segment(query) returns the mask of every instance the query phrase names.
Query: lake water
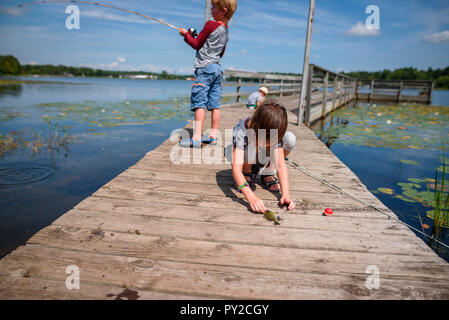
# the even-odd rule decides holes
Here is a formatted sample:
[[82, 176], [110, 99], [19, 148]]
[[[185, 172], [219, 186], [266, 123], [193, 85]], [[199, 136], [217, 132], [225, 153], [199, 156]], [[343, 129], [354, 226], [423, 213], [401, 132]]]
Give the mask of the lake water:
[[[434, 206], [435, 172], [441, 179], [443, 162], [443, 149], [446, 158], [445, 163], [449, 164], [448, 158], [449, 142], [449, 90], [435, 90], [433, 94], [432, 105], [367, 103], [358, 102], [332, 112], [324, 119], [313, 124], [312, 128], [316, 134], [332, 151], [342, 161], [356, 174], [367, 187], [372, 192], [403, 221], [430, 235], [433, 224], [432, 213]], [[449, 262], [449, 250], [443, 247], [433, 249], [445, 260]], [[449, 246], [449, 236], [446, 227], [441, 239]], [[446, 196], [449, 189], [446, 182]], [[427, 241], [426, 237], [418, 235]]]
[[[193, 117], [188, 107], [191, 81], [181, 81], [38, 77], [3, 77], [9, 84], [0, 86], [0, 258], [22, 244], [35, 233], [52, 222], [117, 175], [142, 158], [146, 153], [159, 145], [168, 138], [172, 130], [184, 127], [187, 119]], [[36, 81], [32, 83], [20, 83], [21, 80]]]
[[[168, 138], [172, 130], [183, 127], [193, 114], [189, 110], [190, 81], [74, 78], [46, 77], [1, 77], [9, 84], [0, 87], [0, 257], [23, 244], [35, 233], [49, 224], [141, 158]], [[412, 126], [406, 122], [412, 119], [392, 120], [405, 122], [398, 136], [370, 121], [368, 112], [389, 114], [391, 110], [384, 106], [369, 104], [357, 104], [355, 108], [343, 108], [312, 127], [316, 133], [347, 166], [358, 175], [371, 191], [402, 219], [421, 229], [422, 224], [417, 217], [419, 213], [423, 224], [432, 225], [432, 220], [425, 215], [430, 208], [425, 203], [405, 201], [412, 190], [419, 192], [425, 183], [415, 179], [433, 178], [437, 167], [441, 165], [440, 157], [441, 153], [435, 145], [442, 139], [447, 139], [447, 127], [440, 123], [446, 119], [433, 115], [438, 120], [425, 119], [423, 126]], [[449, 105], [449, 91], [434, 91], [433, 105]], [[365, 131], [366, 127], [384, 138], [376, 139]], [[349, 139], [354, 132], [360, 137], [358, 141]], [[437, 121], [436, 127], [428, 126], [428, 121]], [[448, 261], [449, 254], [439, 253]], [[225, 87], [225, 91], [232, 91], [236, 88]], [[380, 192], [384, 190], [392, 190], [392, 194]], [[378, 117], [384, 122], [389, 120], [384, 117]], [[414, 144], [414, 148], [402, 148]]]

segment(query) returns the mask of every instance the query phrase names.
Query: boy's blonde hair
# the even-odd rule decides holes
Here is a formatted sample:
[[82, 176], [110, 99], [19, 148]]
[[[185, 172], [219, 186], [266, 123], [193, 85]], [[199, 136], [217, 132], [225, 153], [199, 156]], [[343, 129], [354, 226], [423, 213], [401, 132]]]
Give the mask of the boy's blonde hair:
[[231, 19], [233, 15], [237, 8], [237, 0], [211, 0], [212, 4], [221, 8], [221, 9], [225, 8], [227, 9], [226, 18]]

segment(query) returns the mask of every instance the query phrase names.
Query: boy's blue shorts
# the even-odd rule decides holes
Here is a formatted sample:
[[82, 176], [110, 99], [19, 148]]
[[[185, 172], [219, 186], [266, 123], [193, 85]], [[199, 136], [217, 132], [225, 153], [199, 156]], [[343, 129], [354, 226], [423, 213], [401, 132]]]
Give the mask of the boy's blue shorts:
[[214, 63], [206, 67], [195, 69], [195, 82], [192, 86], [191, 99], [191, 110], [193, 111], [198, 108], [207, 108], [207, 110], [218, 109], [220, 108], [220, 103], [222, 90], [223, 72], [223, 67], [218, 64]]

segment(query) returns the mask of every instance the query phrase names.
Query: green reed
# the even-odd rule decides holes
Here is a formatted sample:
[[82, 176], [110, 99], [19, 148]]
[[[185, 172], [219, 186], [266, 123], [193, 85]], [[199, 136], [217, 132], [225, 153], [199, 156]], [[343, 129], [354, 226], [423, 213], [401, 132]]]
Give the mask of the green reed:
[[[432, 232], [431, 234], [434, 238], [441, 239], [445, 230], [445, 228], [449, 228], [449, 213], [448, 209], [449, 205], [449, 191], [446, 190], [447, 179], [446, 178], [446, 160], [443, 154], [443, 166], [435, 170], [434, 195], [433, 225]], [[432, 239], [429, 240], [429, 246], [432, 242]], [[439, 171], [443, 172], [440, 177]]]

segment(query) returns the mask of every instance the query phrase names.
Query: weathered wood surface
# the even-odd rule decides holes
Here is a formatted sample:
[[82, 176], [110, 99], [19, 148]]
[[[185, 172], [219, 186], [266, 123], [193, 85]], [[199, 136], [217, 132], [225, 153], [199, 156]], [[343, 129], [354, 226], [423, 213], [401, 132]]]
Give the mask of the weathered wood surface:
[[[0, 299], [201, 299], [205, 298], [250, 299], [449, 299], [449, 265], [440, 258], [406, 227], [369, 208], [337, 192], [296, 170], [289, 168], [291, 194], [298, 207], [291, 213], [279, 208], [277, 197], [257, 185], [256, 194], [264, 200], [266, 206], [280, 213], [283, 220], [280, 226], [275, 226], [260, 215], [252, 214], [243, 196], [234, 190], [230, 166], [224, 160], [213, 165], [185, 164], [176, 165], [170, 162], [169, 154], [176, 142], [168, 140], [51, 224], [33, 236], [27, 243], [0, 260]], [[355, 175], [320, 142], [309, 129], [290, 124], [289, 129], [297, 135], [297, 146], [289, 157], [341, 187], [392, 214], [375, 196], [371, 194]], [[223, 108], [221, 129], [232, 128], [237, 121], [250, 113], [245, 107]], [[80, 290], [69, 290], [65, 287], [66, 269], [71, 264], [80, 268]], [[366, 288], [367, 266], [378, 266], [380, 273], [380, 289]], [[297, 108], [297, 98], [285, 97], [284, 101], [289, 109]], [[334, 209], [334, 217], [322, 216], [323, 209], [329, 206]], [[201, 150], [213, 158], [212, 147], [206, 146]], [[219, 145], [214, 151], [222, 152], [224, 145]]]

